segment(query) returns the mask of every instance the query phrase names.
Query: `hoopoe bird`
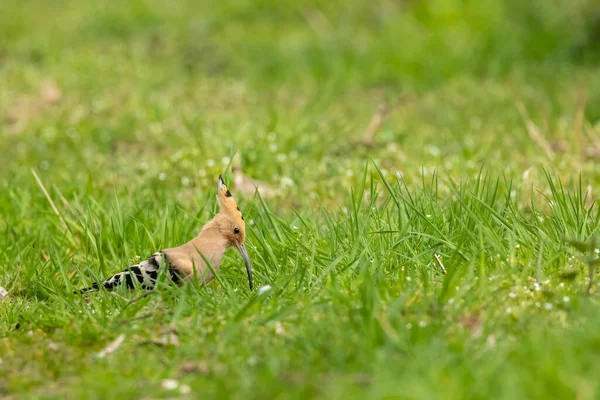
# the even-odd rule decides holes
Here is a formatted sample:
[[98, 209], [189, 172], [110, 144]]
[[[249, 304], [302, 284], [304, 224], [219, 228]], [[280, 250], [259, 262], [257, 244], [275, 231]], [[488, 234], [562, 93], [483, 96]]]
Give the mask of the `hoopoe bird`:
[[101, 282], [96, 282], [91, 286], [80, 290], [75, 293], [83, 293], [103, 287], [110, 290], [124, 283], [127, 288], [134, 288], [137, 284], [146, 289], [154, 289], [161, 265], [165, 265], [169, 277], [176, 284], [181, 285], [184, 279], [193, 280], [195, 277], [206, 284], [214, 278], [213, 273], [219, 270], [223, 255], [228, 248], [235, 247], [243, 257], [251, 291], [253, 287], [252, 274], [250, 259], [245, 246], [245, 224], [243, 216], [237, 204], [220, 175], [218, 185], [217, 201], [220, 209], [219, 213], [203, 227], [197, 237], [178, 247], [168, 248], [153, 254], [147, 259], [120, 272]]

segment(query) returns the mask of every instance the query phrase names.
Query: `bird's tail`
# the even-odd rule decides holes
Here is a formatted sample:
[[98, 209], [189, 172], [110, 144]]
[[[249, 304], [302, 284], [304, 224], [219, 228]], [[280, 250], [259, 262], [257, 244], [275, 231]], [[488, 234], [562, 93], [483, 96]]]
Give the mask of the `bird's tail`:
[[[120, 272], [101, 282], [94, 282], [91, 286], [75, 291], [74, 294], [82, 294], [91, 291], [97, 290], [102, 286], [108, 290], [111, 290], [124, 283], [128, 289], [132, 289], [140, 284], [142, 288], [150, 290], [154, 288], [161, 263], [166, 258], [163, 252], [157, 252], [147, 259]], [[172, 279], [177, 282], [179, 278], [176, 274], [169, 270]]]

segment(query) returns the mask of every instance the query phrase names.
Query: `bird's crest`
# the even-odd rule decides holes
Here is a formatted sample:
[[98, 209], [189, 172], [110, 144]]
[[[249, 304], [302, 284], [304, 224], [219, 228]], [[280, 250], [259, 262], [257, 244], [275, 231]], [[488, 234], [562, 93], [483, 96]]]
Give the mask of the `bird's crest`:
[[220, 207], [220, 212], [227, 215], [239, 226], [240, 230], [245, 231], [245, 225], [243, 216], [233, 196], [227, 187], [221, 175], [219, 175], [218, 192], [217, 197], [218, 203]]

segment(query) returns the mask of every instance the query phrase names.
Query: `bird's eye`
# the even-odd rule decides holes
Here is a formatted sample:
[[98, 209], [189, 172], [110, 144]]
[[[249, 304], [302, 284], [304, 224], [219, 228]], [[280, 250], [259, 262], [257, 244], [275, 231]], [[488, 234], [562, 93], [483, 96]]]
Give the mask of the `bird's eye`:
[[238, 227], [235, 227], [234, 230], [234, 234], [239, 234], [240, 231]]

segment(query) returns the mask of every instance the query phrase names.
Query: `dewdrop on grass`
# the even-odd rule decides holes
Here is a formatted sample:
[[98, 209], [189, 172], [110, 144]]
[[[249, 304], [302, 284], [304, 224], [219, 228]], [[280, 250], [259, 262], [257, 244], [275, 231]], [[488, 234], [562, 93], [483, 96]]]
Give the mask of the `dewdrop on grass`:
[[267, 285], [260, 287], [258, 291], [258, 295], [261, 295], [271, 290], [271, 286], [270, 285]]
[[191, 393], [191, 387], [187, 385], [181, 385], [179, 388], [179, 392], [182, 394], [187, 394]]
[[162, 388], [166, 390], [171, 390], [175, 389], [179, 386], [179, 382], [177, 380], [171, 379], [164, 379], [161, 383]]

